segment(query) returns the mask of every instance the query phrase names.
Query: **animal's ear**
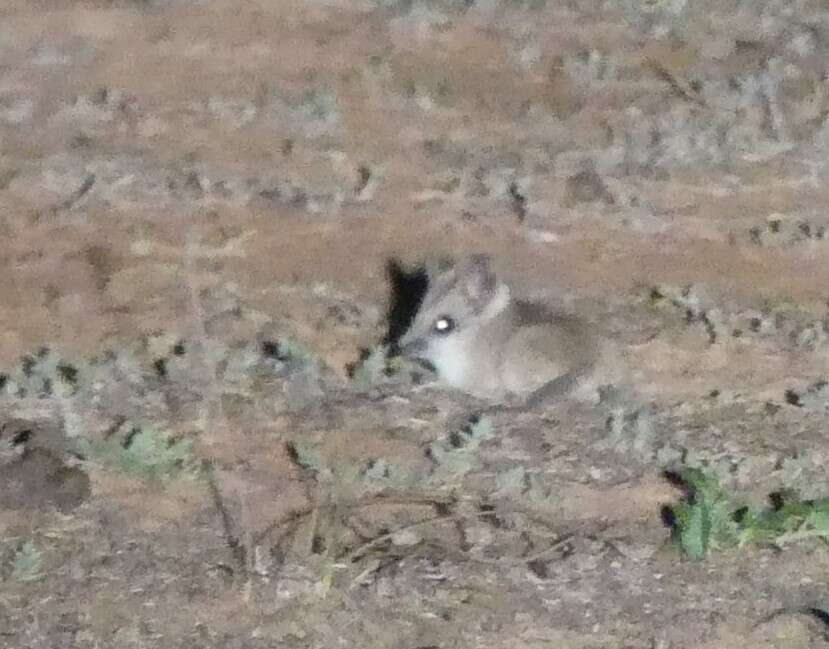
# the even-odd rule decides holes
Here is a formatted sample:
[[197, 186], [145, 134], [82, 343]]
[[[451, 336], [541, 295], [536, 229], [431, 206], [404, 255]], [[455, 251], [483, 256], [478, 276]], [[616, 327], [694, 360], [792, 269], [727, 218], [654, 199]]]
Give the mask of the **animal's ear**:
[[443, 272], [438, 262], [432, 259], [430, 259], [424, 264], [423, 268], [428, 281], [430, 283], [434, 282], [436, 278], [440, 276]]
[[443, 257], [439, 257], [437, 258], [431, 258], [425, 263], [424, 268], [426, 274], [430, 281], [445, 276], [455, 270], [455, 266], [449, 258]]
[[460, 283], [465, 295], [476, 310], [481, 311], [494, 296], [497, 286], [497, 278], [491, 266], [490, 259], [487, 255], [478, 254], [470, 257], [463, 264], [459, 273]]

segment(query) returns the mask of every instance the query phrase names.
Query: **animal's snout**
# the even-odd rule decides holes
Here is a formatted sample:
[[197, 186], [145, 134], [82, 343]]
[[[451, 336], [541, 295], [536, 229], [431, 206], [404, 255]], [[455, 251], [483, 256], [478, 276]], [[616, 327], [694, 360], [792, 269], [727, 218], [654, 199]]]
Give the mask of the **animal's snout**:
[[399, 348], [401, 355], [415, 358], [423, 354], [426, 350], [427, 345], [424, 339], [420, 338], [415, 338], [400, 345]]

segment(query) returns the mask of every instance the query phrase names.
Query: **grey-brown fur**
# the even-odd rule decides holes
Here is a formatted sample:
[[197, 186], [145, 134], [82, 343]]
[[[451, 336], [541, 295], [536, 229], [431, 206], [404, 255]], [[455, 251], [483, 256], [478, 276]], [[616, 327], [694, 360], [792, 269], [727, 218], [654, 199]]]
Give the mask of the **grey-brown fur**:
[[[404, 354], [427, 361], [435, 367], [440, 378], [447, 384], [464, 392], [498, 403], [521, 403], [530, 405], [570, 393], [583, 386], [592, 375], [602, 355], [602, 342], [585, 322], [575, 316], [557, 311], [543, 304], [512, 299], [508, 286], [497, 278], [486, 256], [474, 256], [445, 271], [431, 272], [428, 290], [411, 326], [399, 343]], [[450, 324], [441, 331], [435, 326], [440, 320]]]

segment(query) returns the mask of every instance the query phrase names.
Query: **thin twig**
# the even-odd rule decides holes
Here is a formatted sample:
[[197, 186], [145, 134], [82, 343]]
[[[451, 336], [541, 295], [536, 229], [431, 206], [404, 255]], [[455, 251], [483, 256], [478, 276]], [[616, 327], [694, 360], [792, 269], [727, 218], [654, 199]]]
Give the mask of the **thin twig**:
[[247, 578], [248, 569], [246, 548], [240, 542], [234, 533], [234, 527], [232, 518], [224, 502], [216, 480], [214, 467], [212, 462], [204, 460], [204, 471], [214, 504], [220, 516], [223, 528], [225, 541], [230, 549], [240, 575], [244, 578]]
[[[189, 230], [186, 238], [184, 255], [186, 284], [188, 289], [193, 319], [201, 344], [200, 362], [207, 379], [207, 393], [200, 411], [200, 428], [206, 435], [215, 425], [217, 420], [224, 424], [225, 430], [229, 429], [228, 421], [225, 415], [221, 399], [220, 386], [205, 357], [204, 350], [209, 338], [205, 322], [206, 317], [196, 283], [196, 272], [194, 255], [193, 232]], [[232, 553], [240, 574], [245, 580], [249, 579], [248, 556], [252, 557], [253, 548], [245, 546], [234, 533], [233, 520], [225, 504], [218, 485], [212, 462], [207, 461], [207, 477], [214, 503], [221, 518], [226, 542]], [[215, 417], [211, 417], [211, 409], [215, 413]]]
[[[481, 511], [472, 513], [458, 513], [439, 516], [409, 524], [379, 536], [363, 544], [346, 555], [341, 561], [347, 564], [351, 563], [370, 550], [389, 541], [395, 536], [403, 532], [439, 523], [454, 522], [484, 517], [493, 515], [491, 511]], [[520, 565], [543, 557], [556, 550], [564, 543], [575, 536], [575, 533], [570, 533], [559, 538], [553, 546], [528, 557], [523, 557], [514, 561], [514, 565]], [[499, 565], [509, 564], [509, 561], [484, 559], [465, 554], [464, 556], [481, 563], [495, 563]]]
[[51, 208], [52, 215], [55, 215], [63, 211], [71, 210], [80, 199], [90, 191], [96, 181], [96, 176], [93, 174], [89, 174], [84, 179], [81, 184], [70, 196], [60, 203]]

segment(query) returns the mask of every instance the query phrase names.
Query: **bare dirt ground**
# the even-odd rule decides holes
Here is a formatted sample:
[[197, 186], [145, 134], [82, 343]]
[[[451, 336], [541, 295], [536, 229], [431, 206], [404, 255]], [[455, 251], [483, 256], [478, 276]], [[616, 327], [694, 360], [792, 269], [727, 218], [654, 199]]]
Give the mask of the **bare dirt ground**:
[[[797, 611], [828, 604], [829, 553], [819, 542], [725, 550], [690, 562], [671, 543], [659, 509], [680, 497], [661, 472], [678, 465], [705, 467], [750, 502], [785, 489], [809, 498], [829, 494], [826, 406], [829, 262], [826, 211], [829, 140], [829, 11], [815, 1], [291, 0], [5, 0], [0, 6], [0, 641], [2, 647], [115, 647], [664, 648], [815, 647], [829, 645], [819, 619]], [[385, 264], [486, 251], [521, 290], [565, 302], [628, 350], [643, 416], [615, 429], [600, 408], [569, 402], [462, 426], [476, 405], [408, 370], [392, 374], [377, 355], [358, 361], [384, 339], [390, 298]]]

